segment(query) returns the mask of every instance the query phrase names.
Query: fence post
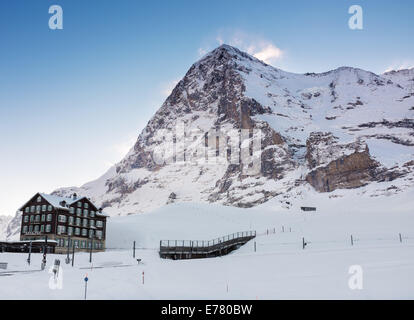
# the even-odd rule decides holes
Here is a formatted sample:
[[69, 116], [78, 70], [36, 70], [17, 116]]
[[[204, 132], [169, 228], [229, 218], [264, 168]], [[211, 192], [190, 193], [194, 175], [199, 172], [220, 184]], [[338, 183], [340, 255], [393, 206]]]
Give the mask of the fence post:
[[282, 226], [282, 231], [284, 234], [284, 226]]
[[303, 249], [305, 249], [306, 243], [304, 238], [303, 236], [302, 241]]
[[[135, 258], [135, 253], [136, 245], [136, 241], [133, 241], [133, 258]], [[160, 242], [160, 248], [161, 246], [161, 240]]]
[[351, 245], [352, 247], [354, 243], [353, 240], [353, 236], [351, 234]]
[[399, 238], [401, 244], [402, 242], [402, 237], [401, 233], [399, 233]]

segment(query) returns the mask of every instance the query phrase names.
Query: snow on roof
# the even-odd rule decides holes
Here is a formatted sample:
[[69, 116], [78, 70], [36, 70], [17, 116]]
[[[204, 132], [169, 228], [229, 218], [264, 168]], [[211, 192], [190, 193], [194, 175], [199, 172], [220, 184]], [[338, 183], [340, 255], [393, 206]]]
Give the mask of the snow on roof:
[[[55, 208], [59, 209], [68, 210], [69, 210], [69, 206], [78, 201], [83, 199], [87, 199], [90, 201], [87, 197], [83, 196], [84, 197], [69, 197], [71, 198], [54, 195], [42, 193], [37, 193], [42, 197]], [[97, 211], [96, 214], [98, 216], [107, 217], [109, 216], [101, 212]], [[22, 210], [23, 208], [26, 204], [25, 204], [18, 210]], [[64, 200], [65, 204], [63, 206], [63, 202]]]
[[[66, 209], [67, 211], [68, 207], [66, 207], [81, 199], [85, 197], [79, 198], [69, 198], [41, 193], [39, 194], [55, 208]], [[60, 204], [64, 201], [66, 204], [66, 206], [62, 206], [62, 204]]]

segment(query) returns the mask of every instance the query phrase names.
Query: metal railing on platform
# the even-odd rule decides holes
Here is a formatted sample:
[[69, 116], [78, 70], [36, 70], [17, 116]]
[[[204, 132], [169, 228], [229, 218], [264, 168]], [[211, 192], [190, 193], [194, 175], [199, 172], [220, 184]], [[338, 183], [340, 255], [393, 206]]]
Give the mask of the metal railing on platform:
[[236, 246], [244, 244], [256, 236], [256, 231], [245, 231], [231, 234], [211, 240], [160, 240], [160, 255], [162, 256], [182, 254], [195, 254], [193, 255], [202, 254], [207, 255], [223, 251]]

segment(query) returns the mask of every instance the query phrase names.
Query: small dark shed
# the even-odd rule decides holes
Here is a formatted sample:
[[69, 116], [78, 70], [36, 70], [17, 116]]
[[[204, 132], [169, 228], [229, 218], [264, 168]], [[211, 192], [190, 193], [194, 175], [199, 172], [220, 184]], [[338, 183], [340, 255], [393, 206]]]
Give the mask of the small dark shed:
[[301, 207], [301, 210], [304, 211], [316, 211], [316, 207]]

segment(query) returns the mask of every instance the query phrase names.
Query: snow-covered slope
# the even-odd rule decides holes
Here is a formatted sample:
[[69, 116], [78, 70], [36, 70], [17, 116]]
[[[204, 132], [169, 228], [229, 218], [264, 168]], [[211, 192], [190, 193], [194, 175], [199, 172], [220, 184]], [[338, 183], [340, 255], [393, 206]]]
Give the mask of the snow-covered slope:
[[[41, 272], [42, 253], [32, 253], [30, 267], [26, 262], [27, 254], [9, 253], [0, 254], [1, 262], [8, 262], [7, 276], [0, 276], [0, 299], [75, 299], [84, 299], [84, 276], [89, 275], [87, 299], [319, 299], [412, 299], [414, 280], [414, 232], [412, 228], [414, 221], [413, 203], [414, 189], [399, 193], [392, 198], [358, 195], [359, 189], [344, 189], [344, 197], [329, 197], [338, 194], [338, 190], [328, 193], [319, 193], [312, 189], [305, 189], [302, 201], [316, 204], [318, 212], [302, 212], [295, 205], [290, 210], [277, 208], [271, 200], [253, 208], [244, 209], [216, 204], [180, 203], [158, 209], [152, 213], [110, 218], [108, 225], [107, 251], [93, 254], [92, 264], [88, 253], [76, 253], [73, 267], [64, 263], [64, 256], [47, 254], [47, 268]], [[229, 255], [209, 259], [173, 260], [161, 259], [158, 254], [159, 240], [210, 240], [223, 235], [251, 229], [257, 230], [257, 237]], [[51, 269], [56, 258], [61, 261], [59, 277], [62, 282], [62, 290], [51, 290], [48, 285], [53, 274]], [[355, 271], [350, 266], [359, 266], [362, 271], [362, 290], [352, 290], [349, 284]], [[131, 254], [134, 240], [137, 248], [135, 258]], [[304, 250], [302, 244], [303, 236], [308, 244]], [[143, 272], [145, 276], [145, 284], [141, 281]], [[138, 265], [136, 259], [142, 259]], [[351, 234], [354, 242], [350, 241]]]
[[[80, 187], [58, 189], [55, 193], [66, 196], [74, 192], [90, 197], [111, 215], [124, 215], [145, 212], [176, 202], [211, 202], [240, 207], [253, 207], [274, 198], [276, 206], [292, 207], [303, 187], [309, 186], [322, 193], [359, 187], [362, 193], [385, 196], [384, 190], [394, 185], [398, 193], [413, 187], [414, 169], [414, 69], [377, 75], [357, 68], [343, 67], [321, 74], [293, 74], [274, 68], [231, 46], [222, 45], [194, 64], [176, 87], [139, 136], [135, 145], [123, 160], [97, 180]], [[229, 164], [229, 154], [217, 150], [232, 129], [256, 129], [261, 131], [260, 172], [254, 175], [244, 175], [244, 164]], [[218, 154], [216, 161], [205, 161], [209, 156], [193, 161], [187, 159], [201, 153]], [[206, 138], [205, 133], [219, 129], [224, 139], [216, 144], [216, 137]], [[161, 163], [154, 155], [160, 150], [166, 151]], [[377, 188], [367, 188], [372, 183], [381, 183]], [[247, 146], [255, 137], [248, 137]], [[180, 159], [183, 149], [186, 156]], [[224, 142], [224, 150], [229, 146]]]

